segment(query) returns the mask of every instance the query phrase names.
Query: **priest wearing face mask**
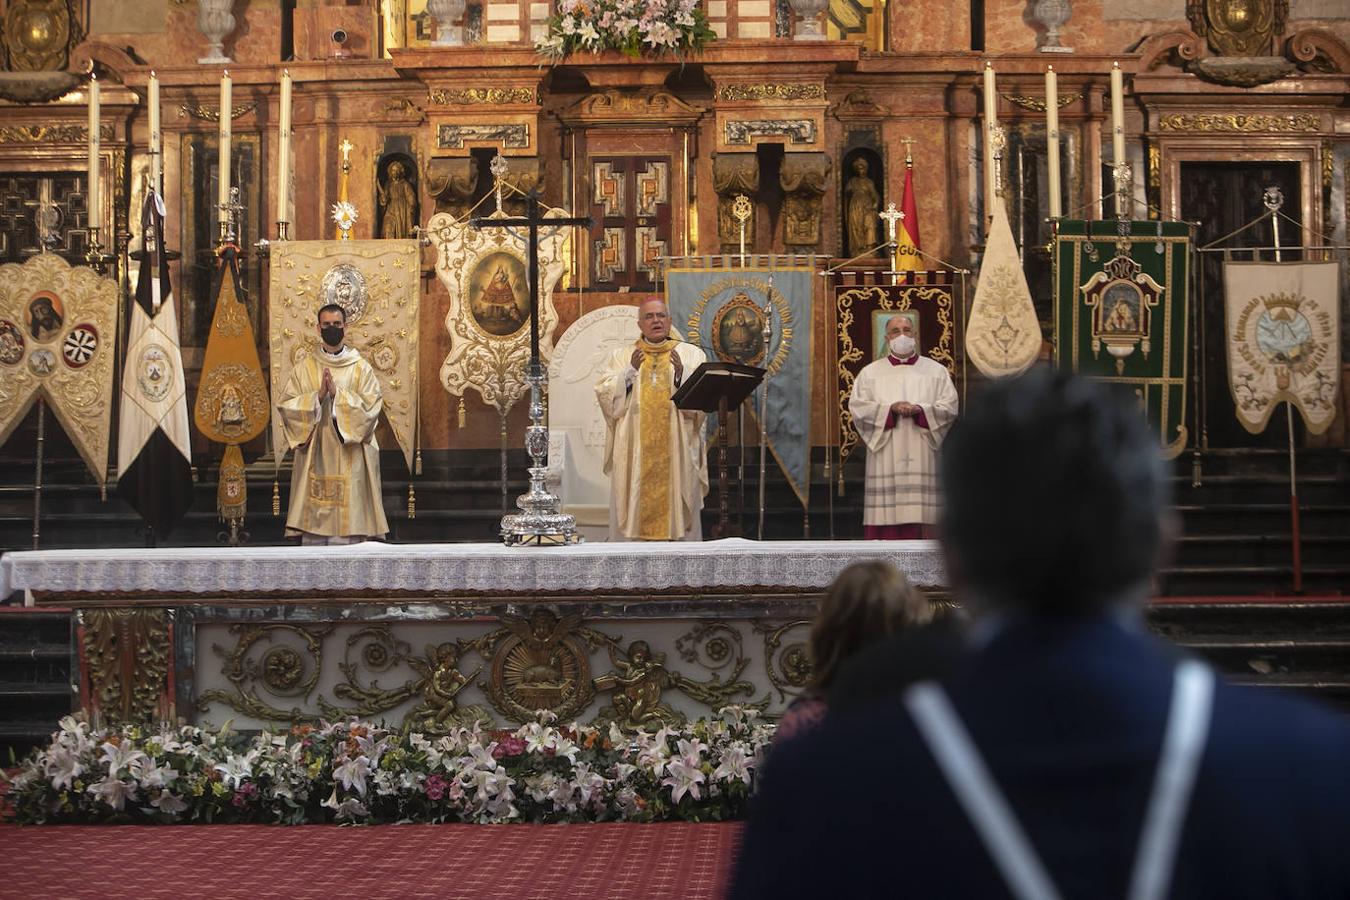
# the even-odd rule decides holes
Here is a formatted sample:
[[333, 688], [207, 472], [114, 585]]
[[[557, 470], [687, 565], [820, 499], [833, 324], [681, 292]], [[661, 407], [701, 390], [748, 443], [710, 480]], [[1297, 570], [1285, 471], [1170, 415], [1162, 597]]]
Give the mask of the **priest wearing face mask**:
[[700, 512], [709, 486], [703, 428], [705, 413], [676, 409], [670, 398], [685, 378], [707, 359], [700, 348], [671, 338], [670, 310], [660, 297], [649, 298], [640, 305], [638, 321], [640, 336], [636, 342], [616, 349], [609, 357], [594, 391], [608, 427], [604, 471], [611, 477], [610, 541], [667, 540], [701, 540]]
[[312, 353], [296, 362], [277, 406], [289, 449], [295, 449], [286, 536], [300, 536], [302, 544], [347, 544], [384, 537], [388, 528], [382, 505], [378, 445], [374, 436], [382, 405], [381, 387], [370, 364], [345, 343], [346, 312], [338, 304], [328, 304], [319, 309], [317, 330], [322, 343]]
[[864, 498], [864, 537], [870, 539], [906, 540], [931, 537], [938, 515], [937, 452], [958, 411], [958, 395], [946, 367], [918, 354], [911, 318], [897, 314], [886, 323], [887, 355], [865, 366], [856, 379], [849, 399], [849, 411], [867, 451]]

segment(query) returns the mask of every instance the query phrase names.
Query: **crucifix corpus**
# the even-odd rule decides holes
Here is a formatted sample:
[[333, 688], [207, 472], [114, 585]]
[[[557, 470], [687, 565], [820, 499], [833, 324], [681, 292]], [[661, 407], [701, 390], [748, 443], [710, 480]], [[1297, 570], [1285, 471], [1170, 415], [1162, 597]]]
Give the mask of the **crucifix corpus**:
[[888, 203], [885, 211], [878, 213], [878, 217], [886, 222], [888, 239], [891, 256], [890, 261], [890, 272], [891, 285], [898, 284], [897, 268], [898, 254], [897, 223], [904, 220], [906, 214], [896, 208], [895, 203]]
[[539, 347], [539, 275], [538, 248], [540, 227], [591, 226], [590, 217], [565, 217], [547, 218], [542, 215], [537, 187], [526, 194], [526, 215], [522, 217], [473, 217], [469, 222], [475, 229], [526, 227], [528, 235], [528, 277], [530, 312], [530, 352], [526, 380], [530, 387], [530, 424], [526, 431], [526, 449], [531, 458], [529, 491], [516, 499], [521, 512], [503, 517], [500, 529], [502, 539], [509, 547], [530, 544], [566, 544], [580, 541], [574, 517], [560, 513], [558, 497], [547, 490], [546, 481], [549, 434], [544, 419], [543, 395], [547, 382], [547, 373], [541, 362]]

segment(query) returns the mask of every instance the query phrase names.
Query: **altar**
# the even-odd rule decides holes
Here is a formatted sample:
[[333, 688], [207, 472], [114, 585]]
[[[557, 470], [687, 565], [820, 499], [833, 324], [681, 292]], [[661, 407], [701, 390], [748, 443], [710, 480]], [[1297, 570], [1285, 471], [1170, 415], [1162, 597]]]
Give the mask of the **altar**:
[[630, 727], [705, 715], [727, 704], [755, 705], [771, 716], [780, 713], [810, 679], [806, 639], [818, 602], [835, 575], [852, 561], [889, 558], [937, 604], [948, 600], [941, 555], [934, 542], [763, 542], [729, 539], [702, 543], [602, 543], [523, 549], [491, 544], [362, 544], [353, 546], [30, 551], [6, 554], [0, 561], [0, 597], [21, 589], [28, 604], [76, 610], [75, 674], [80, 706], [91, 718], [110, 723], [182, 719], [204, 725], [262, 728], [356, 716], [434, 732], [479, 720], [504, 726], [533, 719], [541, 708], [566, 721], [613, 720]]

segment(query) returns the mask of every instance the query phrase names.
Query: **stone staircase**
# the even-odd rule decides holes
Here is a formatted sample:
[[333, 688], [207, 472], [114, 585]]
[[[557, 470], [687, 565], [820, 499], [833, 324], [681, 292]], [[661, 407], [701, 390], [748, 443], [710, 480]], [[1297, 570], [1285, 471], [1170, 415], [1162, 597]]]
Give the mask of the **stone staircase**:
[[74, 692], [72, 685], [72, 615], [64, 610], [35, 611], [16, 607], [0, 607], [0, 767], [9, 767], [12, 758], [21, 758], [33, 747], [46, 742], [60, 717], [71, 711]]

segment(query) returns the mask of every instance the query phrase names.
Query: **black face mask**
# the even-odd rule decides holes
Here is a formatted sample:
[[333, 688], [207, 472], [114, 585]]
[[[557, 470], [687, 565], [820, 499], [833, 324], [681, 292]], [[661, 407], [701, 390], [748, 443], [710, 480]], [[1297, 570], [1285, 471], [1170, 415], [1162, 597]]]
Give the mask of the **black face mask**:
[[327, 346], [337, 346], [341, 344], [343, 340], [345, 331], [342, 326], [334, 325], [329, 325], [321, 328], [321, 336]]

